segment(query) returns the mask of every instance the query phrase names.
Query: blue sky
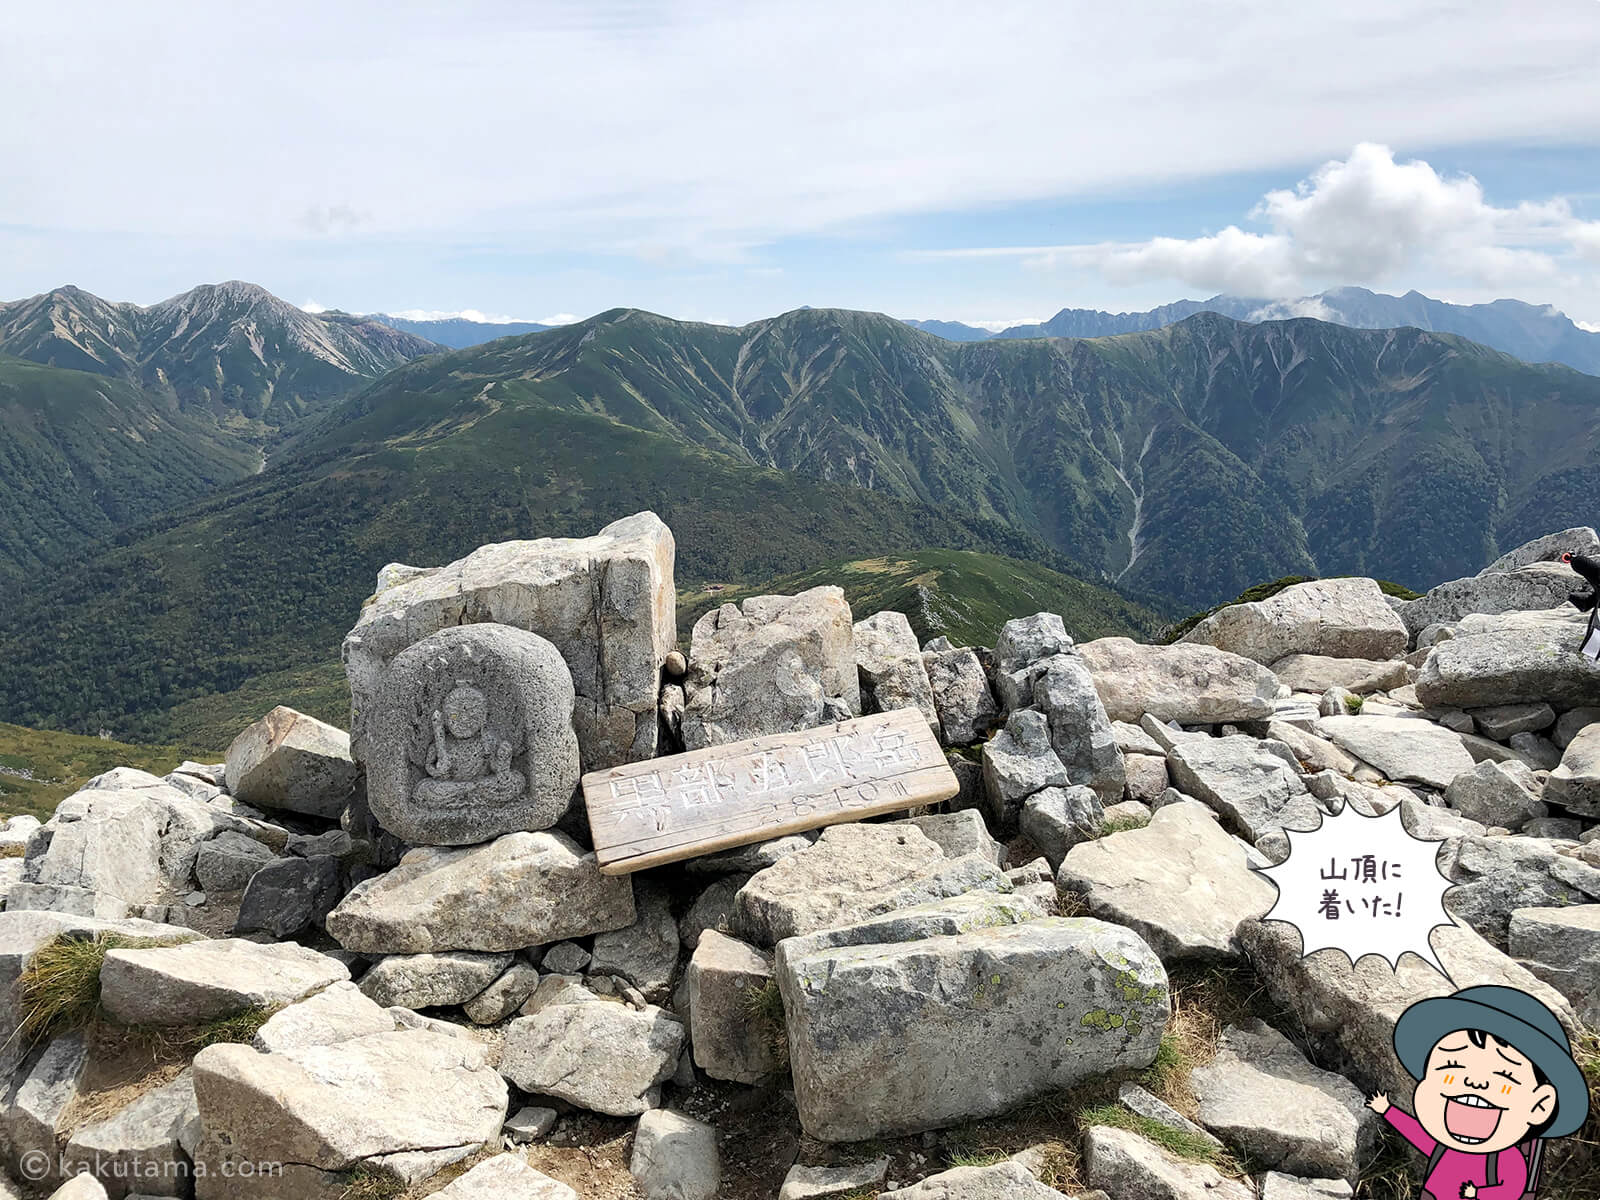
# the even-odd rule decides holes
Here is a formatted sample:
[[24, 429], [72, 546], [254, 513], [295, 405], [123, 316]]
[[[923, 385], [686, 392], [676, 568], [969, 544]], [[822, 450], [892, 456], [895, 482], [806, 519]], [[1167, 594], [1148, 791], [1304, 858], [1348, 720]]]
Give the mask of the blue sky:
[[465, 310], [536, 320], [630, 304], [689, 319], [742, 322], [808, 303], [995, 324], [1043, 318], [1067, 305], [1129, 310], [1225, 290], [1287, 298], [1346, 283], [1470, 302], [1504, 296], [1551, 303], [1600, 328], [1600, 3], [1552, 0], [1517, 6], [1459, 0], [1351, 0], [1335, 7], [1233, 0], [1012, 3], [521, 3], [274, 5], [270, 11], [155, 0], [138, 6], [71, 2], [14, 14], [0, 57], [0, 298], [20, 298], [69, 281], [108, 298], [150, 303], [204, 281], [247, 278], [290, 300], [358, 311]]

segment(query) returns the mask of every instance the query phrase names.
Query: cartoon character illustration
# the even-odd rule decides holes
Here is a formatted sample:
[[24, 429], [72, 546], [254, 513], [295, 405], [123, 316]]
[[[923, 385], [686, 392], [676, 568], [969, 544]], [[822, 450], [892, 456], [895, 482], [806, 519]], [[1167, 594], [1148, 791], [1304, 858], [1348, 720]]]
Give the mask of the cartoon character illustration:
[[1439, 1200], [1519, 1200], [1536, 1192], [1543, 1140], [1569, 1135], [1582, 1127], [1588, 1112], [1588, 1089], [1560, 1022], [1540, 1001], [1516, 989], [1502, 986], [1477, 986], [1418, 1002], [1405, 1011], [1395, 1025], [1394, 1045], [1402, 1066], [1418, 1081], [1413, 1096], [1414, 1117], [1392, 1106], [1383, 1092], [1372, 1097], [1367, 1105], [1428, 1158], [1423, 1194]]
[[1567, 564], [1585, 580], [1589, 590], [1576, 592], [1569, 595], [1569, 601], [1581, 612], [1589, 612], [1589, 619], [1581, 645], [1581, 652], [1591, 659], [1600, 659], [1600, 557], [1567, 552], [1561, 555], [1560, 561]]

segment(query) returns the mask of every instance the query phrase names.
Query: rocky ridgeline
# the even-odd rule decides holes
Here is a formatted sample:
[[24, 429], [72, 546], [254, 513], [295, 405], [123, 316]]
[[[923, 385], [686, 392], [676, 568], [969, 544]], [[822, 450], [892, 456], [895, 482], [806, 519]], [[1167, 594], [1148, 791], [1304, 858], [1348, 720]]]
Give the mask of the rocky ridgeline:
[[[554, 1199], [578, 1194], [527, 1160], [583, 1112], [633, 1119], [632, 1186], [650, 1200], [757, 1194], [723, 1166], [708, 1087], [793, 1097], [761, 1106], [806, 1135], [778, 1195], [787, 1200], [890, 1188], [914, 1200], [1060, 1196], [1031, 1150], [999, 1163], [919, 1170], [850, 1143], [944, 1130], [1094, 1081], [1126, 1080], [1155, 1061], [1174, 1013], [1168, 972], [1215, 964], [1253, 971], [1286, 1020], [1230, 1022], [1190, 1077], [1187, 1115], [1128, 1080], [1115, 1092], [1127, 1112], [1235, 1154], [1261, 1176], [1242, 1183], [1117, 1123], [1087, 1122], [1078, 1146], [1082, 1184], [1115, 1200], [1347, 1197], [1378, 1136], [1357, 1085], [1410, 1095], [1389, 1031], [1405, 1006], [1453, 986], [1424, 961], [1302, 957], [1295, 929], [1262, 919], [1274, 889], [1250, 868], [1282, 860], [1287, 837], [1350, 805], [1439, 841], [1457, 924], [1434, 935], [1456, 986], [1511, 984], [1541, 997], [1570, 1028], [1600, 1021], [1600, 667], [1582, 658], [1560, 550], [1596, 550], [1592, 529], [1556, 534], [1410, 603], [1388, 600], [1371, 579], [1320, 580], [1214, 614], [1170, 647], [1109, 638], [1076, 645], [1057, 615], [1009, 621], [992, 649], [918, 644], [903, 614], [855, 620], [839, 588], [727, 604], [696, 622], [686, 658], [676, 650], [672, 536], [650, 513], [582, 539], [495, 544], [441, 569], [387, 567], [343, 649], [353, 697], [352, 736], [282, 707], [239, 735], [222, 765], [185, 764], [165, 778], [115, 769], [62, 803], [50, 822], [9, 821], [0, 950], [6, 1167], [36, 1195], [272, 1200], [377, 1195]], [[603, 874], [589, 843], [579, 773], [900, 708], [917, 712], [945, 747], [960, 793], [942, 806], [746, 844], [633, 875]], [[122, 1026], [214, 1042], [149, 1086], [106, 1095], [96, 1057]], [[50, 964], [76, 945], [90, 1012], [49, 1022]]]

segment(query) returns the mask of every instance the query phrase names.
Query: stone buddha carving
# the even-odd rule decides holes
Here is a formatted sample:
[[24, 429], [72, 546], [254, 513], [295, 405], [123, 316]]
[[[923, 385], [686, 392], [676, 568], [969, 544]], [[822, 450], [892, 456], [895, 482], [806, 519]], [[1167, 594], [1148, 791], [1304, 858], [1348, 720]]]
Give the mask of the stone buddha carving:
[[568, 667], [553, 644], [533, 633], [493, 623], [471, 623], [431, 633], [398, 653], [380, 678], [368, 717], [367, 798], [374, 815], [385, 829], [413, 845], [471, 845], [509, 833], [547, 829], [568, 812], [577, 790], [580, 768], [573, 714], [575, 695]]
[[527, 788], [527, 778], [511, 766], [515, 747], [488, 728], [488, 701], [483, 691], [461, 679], [432, 714], [432, 745], [424, 765], [427, 775], [414, 786], [414, 798], [424, 804], [450, 806], [488, 803], [503, 804], [519, 798]]

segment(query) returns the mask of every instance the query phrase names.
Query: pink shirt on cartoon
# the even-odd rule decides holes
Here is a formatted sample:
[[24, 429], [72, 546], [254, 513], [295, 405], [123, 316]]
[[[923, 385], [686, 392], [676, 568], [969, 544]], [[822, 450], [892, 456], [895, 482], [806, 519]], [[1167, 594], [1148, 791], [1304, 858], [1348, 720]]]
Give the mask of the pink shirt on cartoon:
[[[1424, 1181], [1424, 1192], [1436, 1200], [1460, 1200], [1462, 1185], [1469, 1182], [1476, 1186], [1478, 1200], [1520, 1200], [1527, 1182], [1527, 1166], [1519, 1150], [1514, 1147], [1499, 1151], [1497, 1162], [1498, 1184], [1487, 1187], [1487, 1156], [1446, 1148], [1440, 1161]], [[1390, 1104], [1382, 1116], [1391, 1126], [1424, 1155], [1431, 1155], [1438, 1144], [1412, 1116]]]

